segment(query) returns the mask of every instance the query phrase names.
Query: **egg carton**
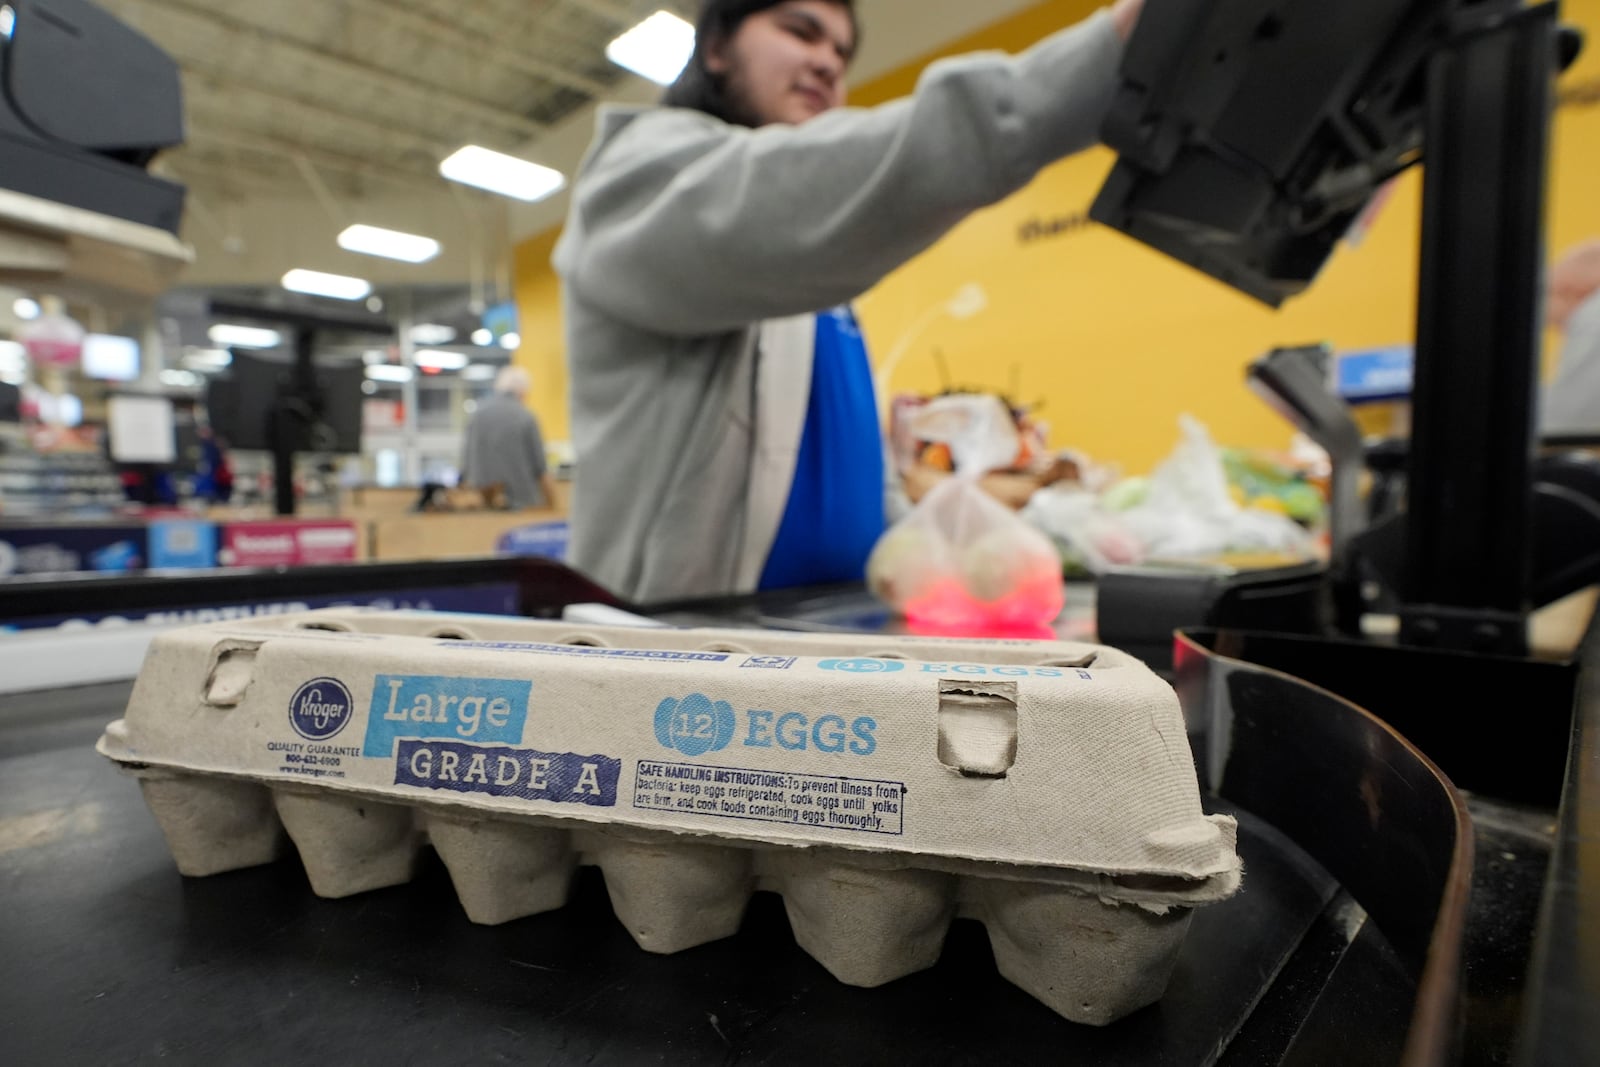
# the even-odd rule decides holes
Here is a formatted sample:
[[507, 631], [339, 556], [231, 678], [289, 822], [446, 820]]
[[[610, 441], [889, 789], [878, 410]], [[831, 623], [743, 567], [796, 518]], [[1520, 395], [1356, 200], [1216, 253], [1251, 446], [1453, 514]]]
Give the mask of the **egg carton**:
[[972, 917], [986, 925], [1000, 973], [1066, 1018], [1103, 1025], [1161, 997], [1194, 910], [1234, 894], [1242, 879], [1233, 819], [1205, 815], [1174, 691], [1135, 659], [1101, 646], [730, 630], [644, 630], [445, 615], [334, 610], [166, 632], [153, 641], [123, 719], [109, 725], [97, 749], [136, 777], [182, 874], [197, 877], [271, 862], [291, 840], [318, 896], [341, 897], [408, 882], [424, 844], [441, 856], [469, 919], [491, 925], [563, 907], [577, 865], [600, 867], [616, 914], [643, 949], [669, 954], [735, 934], [753, 891], [780, 893], [798, 943], [842, 982], [870, 988], [933, 965], [954, 917]]

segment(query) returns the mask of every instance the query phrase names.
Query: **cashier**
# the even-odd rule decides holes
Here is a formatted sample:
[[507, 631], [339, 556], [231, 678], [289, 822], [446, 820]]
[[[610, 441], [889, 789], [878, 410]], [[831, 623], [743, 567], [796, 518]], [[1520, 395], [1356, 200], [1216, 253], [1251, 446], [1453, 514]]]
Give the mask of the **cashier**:
[[1114, 93], [1119, 62], [1144, 0], [1125, 0], [1015, 56], [976, 53], [930, 66], [912, 96], [871, 109], [845, 109], [847, 75], [861, 38], [852, 0], [705, 0], [693, 57], [658, 107], [607, 107], [575, 184], [570, 216], [553, 260], [563, 282], [577, 469], [572, 512], [572, 563], [618, 594], [642, 603], [863, 578], [865, 560], [886, 525], [892, 494], [866, 348], [850, 303], [972, 213], [1019, 190], [1047, 165], [1093, 145]]

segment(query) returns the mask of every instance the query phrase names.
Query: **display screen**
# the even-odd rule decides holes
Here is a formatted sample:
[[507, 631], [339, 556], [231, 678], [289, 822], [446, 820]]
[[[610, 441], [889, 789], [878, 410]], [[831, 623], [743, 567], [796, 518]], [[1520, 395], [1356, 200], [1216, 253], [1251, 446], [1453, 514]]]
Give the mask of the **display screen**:
[[130, 381], [138, 378], [140, 371], [140, 346], [135, 339], [118, 335], [90, 334], [84, 338], [81, 357], [82, 372], [88, 377], [101, 380]]

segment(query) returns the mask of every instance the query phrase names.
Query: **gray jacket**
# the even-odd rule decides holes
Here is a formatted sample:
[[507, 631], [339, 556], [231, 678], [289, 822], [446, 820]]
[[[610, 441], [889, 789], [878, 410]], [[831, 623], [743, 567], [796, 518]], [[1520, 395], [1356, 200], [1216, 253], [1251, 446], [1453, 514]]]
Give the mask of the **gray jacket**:
[[808, 404], [816, 312], [854, 300], [968, 216], [1022, 188], [1045, 166], [1093, 144], [1113, 94], [1122, 45], [1107, 12], [1052, 37], [1017, 57], [983, 53], [931, 65], [913, 96], [869, 110], [841, 109], [800, 125], [746, 129], [685, 109], [607, 108], [576, 182], [568, 221], [552, 261], [563, 278], [576, 469], [572, 514], [572, 564], [618, 594], [642, 602], [750, 591], [758, 582], [787, 503]]
[[539, 479], [547, 473], [547, 460], [538, 421], [517, 397], [496, 393], [481, 402], [468, 427], [462, 461], [461, 484], [485, 489], [498, 485], [504, 488], [507, 508], [517, 510], [547, 505]]

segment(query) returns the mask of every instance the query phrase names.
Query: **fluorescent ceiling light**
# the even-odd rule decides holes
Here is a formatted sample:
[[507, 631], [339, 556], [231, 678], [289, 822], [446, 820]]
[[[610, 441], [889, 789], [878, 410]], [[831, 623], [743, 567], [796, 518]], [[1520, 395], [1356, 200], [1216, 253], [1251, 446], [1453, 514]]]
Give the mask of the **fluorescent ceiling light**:
[[461, 372], [461, 376], [464, 380], [477, 382], [494, 380], [499, 372], [499, 368], [492, 364], [472, 364]]
[[441, 247], [439, 242], [428, 237], [366, 225], [358, 224], [347, 228], [337, 238], [339, 246], [347, 251], [417, 264], [428, 262], [440, 255]]
[[40, 304], [31, 298], [23, 297], [15, 300], [13, 304], [13, 314], [18, 320], [30, 321], [38, 318], [42, 312]]
[[363, 300], [372, 293], [372, 285], [364, 279], [302, 269], [294, 269], [286, 273], [282, 279], [283, 287], [293, 292], [350, 301]]
[[224, 324], [210, 326], [208, 336], [211, 342], [220, 346], [268, 349], [278, 347], [281, 342], [281, 336], [277, 331], [264, 328]]
[[480, 328], [471, 335], [471, 340], [474, 345], [481, 347], [487, 347], [493, 344], [495, 339], [492, 331], [486, 328]]
[[407, 383], [413, 379], [414, 373], [410, 368], [392, 365], [373, 365], [366, 368], [365, 375], [369, 380], [396, 383]]
[[418, 367], [446, 371], [458, 371], [467, 367], [470, 362], [469, 357], [463, 354], [444, 350], [423, 350], [415, 353], [414, 361]]
[[440, 172], [445, 178], [530, 203], [544, 199], [563, 188], [566, 180], [560, 172], [545, 166], [475, 145], [470, 145], [460, 149], [440, 164]]
[[413, 327], [410, 332], [410, 339], [417, 344], [431, 346], [447, 344], [453, 341], [457, 335], [457, 331], [451, 326], [439, 324], [420, 324]]
[[611, 42], [606, 49], [607, 58], [616, 64], [661, 85], [670, 85], [677, 79], [693, 55], [695, 44], [695, 29], [690, 23], [667, 11], [658, 11]]
[[23, 345], [13, 341], [0, 341], [0, 375], [19, 376], [26, 374], [26, 353]]
[[522, 340], [520, 334], [512, 332], [504, 334], [499, 341], [501, 347], [508, 351], [514, 351], [521, 346]]
[[194, 369], [221, 369], [230, 366], [233, 358], [230, 352], [220, 349], [191, 349], [184, 355], [184, 362]]
[[202, 377], [188, 370], [166, 369], [160, 372], [159, 379], [165, 385], [182, 388], [193, 388], [202, 385]]

